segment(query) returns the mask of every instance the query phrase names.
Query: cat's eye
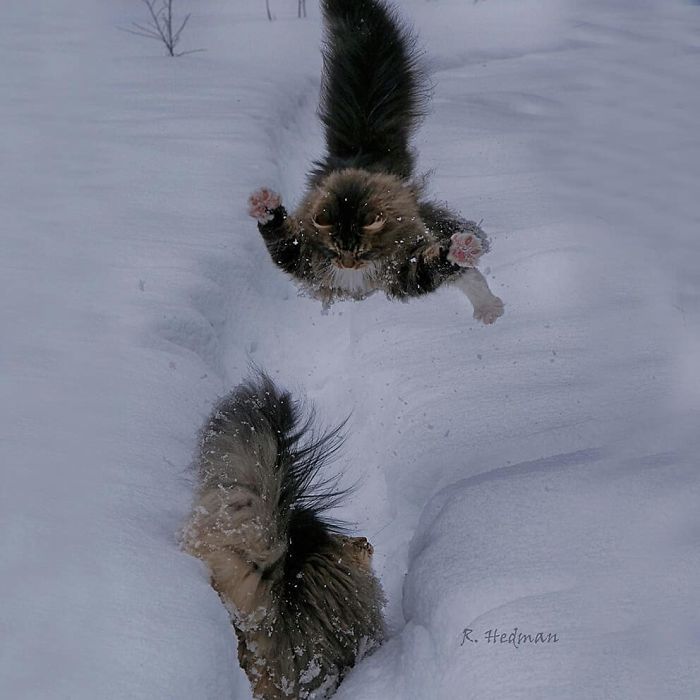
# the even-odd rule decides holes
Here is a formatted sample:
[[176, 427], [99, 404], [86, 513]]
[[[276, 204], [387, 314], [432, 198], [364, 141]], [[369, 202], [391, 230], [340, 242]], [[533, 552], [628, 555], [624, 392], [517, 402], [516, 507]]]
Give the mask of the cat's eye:
[[322, 210], [315, 215], [312, 220], [314, 227], [321, 231], [330, 231], [333, 226], [329, 216], [325, 210]]
[[363, 231], [367, 234], [373, 234], [379, 232], [384, 226], [387, 220], [381, 215], [377, 215], [374, 220], [374, 221], [367, 225], [363, 226]]

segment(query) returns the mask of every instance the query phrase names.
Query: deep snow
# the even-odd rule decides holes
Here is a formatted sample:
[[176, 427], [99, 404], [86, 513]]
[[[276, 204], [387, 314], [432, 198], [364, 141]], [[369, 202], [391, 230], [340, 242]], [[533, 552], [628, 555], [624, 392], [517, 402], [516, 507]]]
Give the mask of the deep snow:
[[[236, 384], [254, 361], [284, 384], [307, 391], [329, 423], [353, 413], [341, 469], [357, 490], [340, 512], [372, 540], [387, 596], [391, 639], [343, 682], [338, 698], [697, 698], [700, 692], [698, 407], [700, 403], [700, 224], [697, 72], [700, 8], [678, 1], [406, 0], [401, 9], [418, 27], [436, 87], [433, 108], [417, 138], [421, 169], [434, 170], [430, 188], [488, 229], [494, 245], [484, 263], [507, 312], [492, 328], [477, 326], [461, 293], [448, 289], [406, 305], [379, 299], [335, 305], [326, 316], [271, 264], [245, 208], [247, 194], [262, 184], [276, 187], [291, 204], [302, 190], [304, 171], [322, 147], [314, 114], [320, 70], [318, 7], [309, 2], [309, 20], [295, 20], [296, 3], [272, 0], [277, 20], [269, 24], [258, 1], [195, 2], [182, 47], [207, 50], [175, 60], [162, 56], [158, 45], [115, 30], [142, 18], [139, 2], [8, 1], [0, 25], [0, 172], [2, 313], [0, 435], [4, 475], [0, 506], [0, 696], [11, 698], [247, 698], [247, 682], [235, 663], [235, 636], [201, 565], [178, 550], [177, 533], [190, 504], [195, 436], [214, 399]], [[483, 632], [556, 632], [557, 643], [519, 647], [486, 642]], [[462, 644], [467, 627], [481, 640]]]

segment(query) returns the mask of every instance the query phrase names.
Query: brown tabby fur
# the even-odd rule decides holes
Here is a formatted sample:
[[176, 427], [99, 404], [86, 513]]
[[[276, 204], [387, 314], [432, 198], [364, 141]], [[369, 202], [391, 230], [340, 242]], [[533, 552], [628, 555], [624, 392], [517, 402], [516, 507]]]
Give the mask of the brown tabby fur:
[[[401, 282], [399, 276], [403, 264], [411, 250], [421, 252], [435, 246], [437, 239], [426, 228], [419, 214], [416, 188], [387, 173], [375, 173], [349, 168], [339, 171], [334, 171], [308, 192], [288, 222], [290, 228], [308, 248], [309, 276], [304, 278], [304, 284], [312, 295], [328, 304], [340, 299], [362, 299], [375, 290], [383, 289], [392, 295], [401, 296]], [[349, 187], [360, 187], [368, 193], [362, 212], [364, 224], [370, 225], [377, 219], [385, 221], [379, 230], [371, 232], [363, 230], [356, 251], [346, 251], [339, 244], [332, 231], [317, 228], [313, 223], [330, 205], [330, 201]], [[349, 269], [371, 268], [366, 284], [354, 290], [338, 287], [334, 281], [335, 262], [330, 262], [323, 250], [330, 250], [342, 257], [343, 266]], [[372, 255], [366, 262], [360, 257], [367, 254]]]

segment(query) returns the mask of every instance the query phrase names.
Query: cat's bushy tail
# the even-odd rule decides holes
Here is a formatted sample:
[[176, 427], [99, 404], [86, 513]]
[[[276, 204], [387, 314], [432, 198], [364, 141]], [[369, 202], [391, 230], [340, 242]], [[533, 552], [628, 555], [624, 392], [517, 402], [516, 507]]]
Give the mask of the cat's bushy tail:
[[319, 116], [324, 124], [328, 157], [326, 167], [357, 167], [382, 170], [406, 178], [412, 176], [413, 160], [409, 145], [411, 135], [424, 112], [429, 90], [419, 65], [419, 57], [411, 31], [401, 22], [396, 12], [379, 0], [322, 0], [326, 29], [324, 56], [324, 75]]
[[217, 550], [235, 552], [269, 580], [280, 579], [288, 569], [288, 559], [293, 555], [298, 559], [297, 547], [325, 541], [339, 528], [321, 515], [335, 505], [343, 494], [336, 489], [336, 479], [319, 480], [317, 476], [320, 469], [342, 445], [341, 427], [318, 434], [313, 427], [313, 412], [304, 412], [302, 405], [276, 386], [267, 375], [260, 373], [220, 402], [213, 412], [202, 434], [200, 458], [200, 496], [186, 535], [188, 549], [205, 560]]

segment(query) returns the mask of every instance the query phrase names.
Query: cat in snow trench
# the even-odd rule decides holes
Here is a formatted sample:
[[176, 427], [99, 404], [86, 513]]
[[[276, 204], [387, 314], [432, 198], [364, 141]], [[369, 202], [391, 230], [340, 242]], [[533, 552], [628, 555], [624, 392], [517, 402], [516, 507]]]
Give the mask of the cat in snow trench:
[[325, 129], [326, 155], [309, 174], [308, 189], [296, 211], [288, 213], [277, 193], [265, 187], [250, 195], [249, 214], [255, 218], [273, 261], [298, 281], [305, 292], [328, 306], [336, 300], [359, 300], [378, 290], [391, 298], [404, 300], [433, 291], [443, 284], [452, 283], [461, 288], [473, 305], [475, 318], [489, 325], [503, 314], [504, 303], [491, 292], [483, 275], [475, 268], [480, 256], [488, 250], [488, 238], [477, 223], [465, 220], [443, 204], [424, 200], [421, 182], [416, 176], [409, 141], [424, 111], [428, 93], [411, 32], [400, 21], [395, 11], [379, 0], [322, 0], [326, 34], [320, 114]]
[[224, 398], [214, 410], [202, 434], [198, 461], [199, 486], [191, 516], [183, 532], [184, 549], [208, 564], [212, 585], [229, 611], [238, 640], [239, 662], [250, 680], [254, 696], [263, 700], [318, 699], [330, 696], [349, 669], [382, 641], [384, 595], [371, 566], [373, 549], [364, 537], [351, 537], [343, 526], [325, 515], [343, 496], [333, 476], [322, 476], [323, 467], [341, 446], [340, 428], [323, 432], [314, 427], [314, 415], [262, 373]]

